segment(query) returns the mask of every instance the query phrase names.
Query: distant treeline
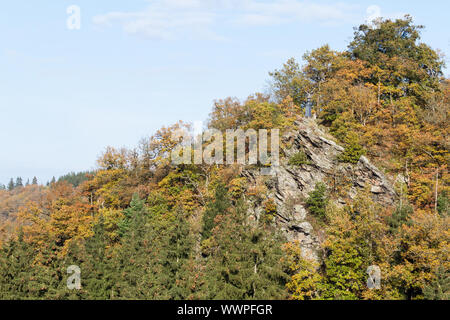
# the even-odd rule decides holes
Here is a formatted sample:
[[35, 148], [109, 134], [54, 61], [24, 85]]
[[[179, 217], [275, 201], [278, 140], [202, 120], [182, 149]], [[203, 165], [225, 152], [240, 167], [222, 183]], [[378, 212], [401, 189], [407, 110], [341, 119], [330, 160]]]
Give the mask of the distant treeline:
[[[89, 175], [93, 174], [93, 172], [87, 171], [77, 172], [79, 173], [71, 172], [65, 175], [61, 176], [58, 180], [54, 177], [49, 181], [45, 184], [48, 186], [57, 182], [65, 181], [74, 186], [74, 187], [78, 187], [82, 183], [87, 180]], [[20, 188], [25, 186], [34, 185], [38, 185], [38, 179], [34, 176], [30, 183], [29, 178], [25, 183], [23, 177], [18, 177], [15, 179], [11, 178], [8, 184], [6, 185], [0, 183], [0, 190], [6, 190], [11, 191], [17, 188]]]

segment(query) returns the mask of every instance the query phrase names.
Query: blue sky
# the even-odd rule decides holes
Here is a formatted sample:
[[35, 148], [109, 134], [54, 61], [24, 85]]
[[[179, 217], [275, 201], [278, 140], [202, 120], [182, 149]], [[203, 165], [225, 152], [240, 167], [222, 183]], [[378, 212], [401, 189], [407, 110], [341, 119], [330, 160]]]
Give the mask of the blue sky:
[[[2, 153], [0, 159], [0, 183], [6, 184], [10, 177], [38, 178], [42, 182], [69, 172], [95, 168], [95, 160], [108, 145], [133, 147], [141, 137], [150, 135], [161, 126], [172, 124], [178, 120], [193, 121], [206, 120], [214, 99], [230, 96], [245, 98], [251, 93], [264, 91], [267, 87], [268, 72], [280, 67], [290, 56], [300, 59], [304, 52], [328, 43], [333, 49], [344, 50], [351, 39], [354, 27], [373, 16], [398, 17], [409, 12], [414, 18], [416, 23], [426, 25], [422, 40], [450, 57], [449, 19], [450, 5], [448, 1], [372, 1], [234, 0], [131, 0], [127, 1], [109, 0], [34, 1], [16, 0], [3, 3], [0, 12], [0, 133]], [[81, 30], [69, 30], [65, 24], [69, 16], [66, 11], [70, 5], [77, 5], [81, 10]]]

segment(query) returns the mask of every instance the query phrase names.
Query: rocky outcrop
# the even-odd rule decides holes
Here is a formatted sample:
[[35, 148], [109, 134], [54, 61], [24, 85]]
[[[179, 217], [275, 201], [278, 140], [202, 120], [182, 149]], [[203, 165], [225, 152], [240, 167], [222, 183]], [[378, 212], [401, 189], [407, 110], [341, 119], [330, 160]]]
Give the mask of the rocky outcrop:
[[[284, 144], [290, 147], [281, 150], [284, 154], [280, 166], [272, 168], [272, 176], [265, 179], [269, 192], [268, 196], [277, 204], [277, 222], [285, 233], [289, 241], [300, 241], [304, 255], [317, 259], [316, 250], [319, 245], [318, 230], [314, 230], [310, 222], [307, 210], [304, 205], [304, 201], [315, 187], [318, 182], [324, 182], [328, 190], [338, 197], [336, 203], [342, 205], [354, 198], [361, 189], [370, 188], [373, 198], [377, 202], [386, 206], [393, 204], [396, 196], [393, 188], [384, 175], [363, 156], [356, 165], [338, 162], [337, 158], [345, 149], [338, 145], [318, 127], [314, 120], [306, 119], [296, 122], [296, 129], [282, 137]], [[288, 159], [297, 152], [304, 152], [308, 159], [307, 164], [296, 166], [288, 166]], [[245, 170], [242, 174], [248, 179], [250, 184], [255, 183], [262, 174], [257, 169]], [[252, 208], [253, 213], [257, 215], [261, 213], [263, 209], [260, 204]]]

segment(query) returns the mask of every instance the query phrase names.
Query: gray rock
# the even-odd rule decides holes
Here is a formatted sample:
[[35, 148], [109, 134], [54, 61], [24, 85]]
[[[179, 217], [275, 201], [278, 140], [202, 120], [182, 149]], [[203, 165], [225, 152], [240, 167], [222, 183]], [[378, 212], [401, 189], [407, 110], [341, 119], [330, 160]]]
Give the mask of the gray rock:
[[372, 186], [371, 188], [371, 192], [375, 194], [382, 194], [384, 192], [383, 188], [382, 188], [379, 186]]
[[[323, 182], [331, 192], [336, 184], [343, 183], [349, 187], [347, 195], [348, 199], [339, 199], [341, 204], [345, 204], [347, 200], [353, 199], [359, 191], [368, 186], [372, 186], [372, 194], [374, 201], [386, 206], [392, 205], [396, 197], [395, 191], [384, 175], [364, 157], [355, 165], [338, 162], [336, 157], [343, 152], [344, 148], [336, 144], [331, 137], [321, 131], [315, 122], [309, 119], [304, 119], [295, 123], [297, 127], [295, 131], [285, 134], [282, 139], [292, 145], [291, 149], [282, 151], [288, 157], [302, 150], [310, 160], [310, 164], [306, 166], [287, 166], [287, 159], [282, 159], [282, 165], [273, 168], [273, 176], [267, 177], [266, 184], [268, 188], [268, 195], [276, 202], [278, 209], [277, 222], [285, 231], [289, 241], [299, 241], [302, 248], [310, 256], [314, 256], [320, 245], [311, 224], [305, 221], [307, 217], [307, 210], [301, 205], [295, 205], [293, 209], [287, 209], [286, 204], [293, 199], [306, 199], [318, 182]], [[250, 184], [255, 182], [260, 175], [260, 171], [256, 169], [247, 169], [241, 174], [248, 178]]]
[[294, 219], [298, 221], [302, 221], [305, 220], [307, 213], [306, 209], [301, 205], [295, 205], [294, 207], [294, 211], [293, 215]]
[[304, 223], [296, 224], [292, 225], [291, 228], [292, 229], [300, 233], [302, 233], [305, 235], [311, 235], [313, 230], [313, 229], [312, 225], [308, 222], [302, 222]]

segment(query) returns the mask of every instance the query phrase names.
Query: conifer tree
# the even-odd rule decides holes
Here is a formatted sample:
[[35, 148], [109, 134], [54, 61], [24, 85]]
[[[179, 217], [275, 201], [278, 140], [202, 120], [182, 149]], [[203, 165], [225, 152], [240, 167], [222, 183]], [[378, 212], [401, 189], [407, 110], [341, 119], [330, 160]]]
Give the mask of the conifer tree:
[[435, 280], [434, 278], [430, 285], [429, 285], [424, 288], [424, 293], [425, 299], [430, 300], [450, 300], [450, 274], [449, 270], [442, 265], [437, 268], [435, 275]]
[[217, 216], [218, 224], [213, 231], [214, 244], [206, 265], [205, 286], [205, 295], [207, 299], [278, 299], [285, 298], [287, 294], [285, 286], [288, 278], [280, 262], [282, 257], [281, 244], [281, 239], [268, 227], [262, 230], [249, 224], [245, 207], [241, 202], [232, 213]]
[[150, 227], [147, 220], [146, 210], [143, 199], [142, 201], [137, 194], [134, 194], [129, 208], [125, 210], [125, 216], [119, 225], [122, 231], [121, 246], [113, 261], [118, 272], [114, 295], [110, 298], [141, 299], [153, 299], [154, 287], [154, 274], [158, 271], [151, 265], [155, 262], [156, 253], [159, 249], [157, 241], [159, 229]]
[[161, 298], [168, 299], [184, 299], [190, 294], [189, 285], [191, 282], [191, 276], [188, 263], [191, 261], [193, 253], [193, 242], [186, 216], [181, 207], [178, 207], [175, 212], [174, 220], [167, 227], [162, 230], [163, 236], [160, 242], [161, 246], [159, 249], [158, 259], [161, 263], [156, 276], [156, 285], [161, 289]]
[[218, 214], [225, 214], [229, 209], [231, 204], [230, 200], [228, 196], [228, 191], [223, 183], [219, 183], [215, 190], [215, 195], [214, 200], [209, 202], [203, 217], [203, 222], [202, 239], [208, 239], [211, 235], [211, 231], [214, 226], [214, 220]]
[[134, 194], [129, 208], [125, 209], [123, 213], [124, 213], [124, 217], [120, 222], [118, 226], [119, 228], [119, 235], [122, 237], [126, 235], [130, 230], [130, 227], [133, 222], [135, 222], [134, 220], [138, 218], [137, 216], [143, 211], [144, 207], [144, 201], [141, 200], [137, 194]]
[[403, 224], [410, 225], [411, 225], [411, 214], [413, 213], [413, 209], [409, 204], [405, 204], [407, 205], [398, 206], [389, 219], [388, 217], [388, 225], [389, 223], [391, 233], [395, 233]]
[[15, 188], [18, 188], [23, 187], [23, 181], [21, 177], [19, 177], [16, 179]]
[[364, 149], [359, 142], [359, 139], [356, 133], [352, 132], [348, 132], [346, 137], [345, 138], [345, 143], [346, 145], [343, 153], [338, 156], [338, 160], [342, 162], [354, 164], [358, 163], [362, 155], [364, 155], [365, 151]]
[[322, 220], [324, 220], [326, 216], [326, 209], [328, 201], [326, 193], [326, 188], [325, 184], [321, 183], [317, 183], [314, 190], [310, 193], [308, 198], [306, 204], [310, 212], [315, 216]]
[[65, 299], [69, 298], [73, 299], [77, 298], [77, 290], [68, 290], [67, 285], [67, 267], [69, 266], [64, 264], [64, 260], [57, 254], [58, 248], [55, 242], [49, 242], [39, 246], [39, 249], [34, 259], [32, 271], [32, 280], [29, 285], [34, 298], [41, 299]]
[[0, 251], [0, 299], [63, 299], [72, 296], [66, 291], [65, 270], [61, 260], [57, 257], [55, 244], [50, 242], [41, 244], [38, 251], [24, 240], [24, 233], [20, 230], [17, 239], [11, 239]]
[[93, 232], [94, 232], [93, 236], [87, 239], [84, 246], [84, 256], [81, 258], [84, 260], [81, 266], [83, 274], [83, 290], [85, 290], [89, 299], [109, 299], [114, 298], [114, 284], [116, 280], [116, 270], [112, 263], [111, 254], [108, 249], [107, 237], [105, 231], [104, 218], [100, 215], [98, 222], [94, 225]]
[[440, 215], [445, 218], [446, 217], [450, 216], [450, 203], [449, 198], [446, 191], [445, 191], [438, 197], [437, 202], [437, 210]]
[[11, 178], [9, 183], [8, 186], [8, 190], [10, 191], [14, 190], [15, 186], [15, 184], [13, 178]]
[[17, 239], [10, 239], [0, 251], [0, 299], [30, 299], [32, 294], [29, 286], [32, 280], [32, 263], [34, 259], [33, 251], [25, 242], [23, 238], [24, 236], [22, 231], [20, 231]]

